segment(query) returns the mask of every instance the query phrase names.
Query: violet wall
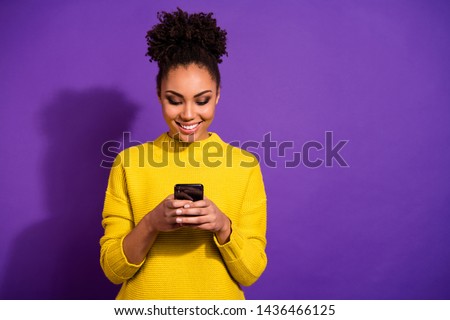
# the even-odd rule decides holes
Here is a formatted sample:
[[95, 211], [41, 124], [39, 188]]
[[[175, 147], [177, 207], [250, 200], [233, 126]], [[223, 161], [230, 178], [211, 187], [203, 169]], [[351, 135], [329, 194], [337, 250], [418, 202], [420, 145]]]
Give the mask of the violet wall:
[[[180, 7], [190, 12], [211, 10], [229, 35], [229, 56], [221, 66], [223, 81], [221, 101], [212, 127], [224, 140], [261, 141], [267, 132], [277, 142], [292, 141], [293, 148], [283, 155], [272, 149], [271, 157], [277, 168], [262, 163], [268, 198], [268, 268], [258, 282], [246, 290], [248, 299], [450, 299], [450, 125], [450, 3], [446, 1], [188, 1], [22, 1], [0, 2], [0, 142], [1, 150], [0, 209], [2, 220], [0, 227], [0, 299], [112, 299], [119, 289], [106, 280], [98, 264], [101, 210], [109, 170], [100, 168], [102, 144], [109, 140], [120, 140], [123, 132], [130, 132], [134, 141], [152, 140], [165, 130], [155, 92], [156, 67], [148, 62], [144, 34], [156, 21], [156, 12]], [[350, 167], [330, 166], [285, 168], [285, 163], [309, 141], [324, 143], [327, 130], [333, 132], [333, 143], [349, 140], [339, 153]], [[324, 159], [324, 149], [310, 153], [310, 159]], [[264, 149], [253, 150], [263, 155]]]

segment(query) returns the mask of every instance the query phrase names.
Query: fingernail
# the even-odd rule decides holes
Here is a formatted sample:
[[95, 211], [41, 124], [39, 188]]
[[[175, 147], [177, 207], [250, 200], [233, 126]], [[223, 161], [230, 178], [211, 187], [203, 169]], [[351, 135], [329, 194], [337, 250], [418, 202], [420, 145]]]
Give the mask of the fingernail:
[[182, 218], [176, 218], [176, 222], [179, 223], [183, 222], [182, 221]]
[[177, 209], [176, 212], [176, 214], [181, 214], [182, 212], [182, 210], [181, 209]]
[[184, 207], [185, 208], [189, 208], [191, 206], [189, 204], [185, 204]]

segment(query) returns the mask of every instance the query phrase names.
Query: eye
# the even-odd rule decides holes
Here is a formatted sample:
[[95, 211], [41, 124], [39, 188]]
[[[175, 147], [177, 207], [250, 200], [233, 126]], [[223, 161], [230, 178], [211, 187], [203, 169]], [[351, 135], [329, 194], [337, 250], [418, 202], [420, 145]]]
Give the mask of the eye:
[[173, 100], [171, 97], [168, 97], [166, 98], [169, 103], [169, 104], [174, 105], [179, 105], [183, 102]]
[[207, 99], [200, 101], [195, 102], [198, 104], [196, 105], [202, 106], [207, 104], [210, 100], [210, 98], [207, 98]]

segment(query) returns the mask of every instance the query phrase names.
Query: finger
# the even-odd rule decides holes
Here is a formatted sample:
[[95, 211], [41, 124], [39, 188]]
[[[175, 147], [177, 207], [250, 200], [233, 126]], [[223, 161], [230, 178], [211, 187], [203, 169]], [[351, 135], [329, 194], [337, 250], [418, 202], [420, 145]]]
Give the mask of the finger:
[[211, 224], [212, 223], [204, 223], [202, 224], [197, 224], [187, 225], [189, 228], [201, 230], [213, 231], [214, 229]]
[[185, 224], [185, 228], [186, 227], [193, 229], [204, 230], [214, 232], [218, 231], [217, 230], [216, 224], [209, 222], [205, 222], [207, 223], [195, 224]]
[[184, 216], [182, 217], [177, 217], [175, 221], [177, 222], [175, 223], [181, 224], [185, 226], [187, 225], [190, 226], [195, 225], [199, 225], [206, 224], [210, 222], [208, 218], [204, 216], [198, 216], [188, 217]]
[[184, 207], [185, 208], [204, 208], [208, 206], [209, 205], [208, 201], [204, 200], [199, 200], [197, 201], [185, 204]]
[[177, 210], [181, 210], [179, 209], [169, 209], [171, 210], [166, 210], [165, 213], [166, 221], [169, 223], [176, 223], [175, 220], [178, 215]]
[[176, 208], [175, 214], [179, 216], [204, 216], [209, 214], [209, 211], [203, 208], [178, 208], [177, 210]]
[[189, 203], [192, 203], [192, 201], [188, 200], [168, 200], [167, 203], [167, 207], [170, 209], [175, 209], [180, 208], [184, 206]]

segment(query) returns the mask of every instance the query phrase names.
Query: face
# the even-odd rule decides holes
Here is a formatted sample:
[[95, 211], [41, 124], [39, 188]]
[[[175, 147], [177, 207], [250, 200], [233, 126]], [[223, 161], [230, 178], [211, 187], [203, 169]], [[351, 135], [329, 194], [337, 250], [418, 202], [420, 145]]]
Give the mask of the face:
[[162, 106], [163, 114], [165, 120], [169, 128], [169, 136], [187, 142], [191, 142], [201, 140], [208, 138], [208, 128], [214, 118], [215, 108], [220, 96], [215, 82], [206, 68], [202, 68], [193, 63], [187, 66], [179, 66], [170, 70], [167, 75], [161, 82], [161, 93], [159, 99]]

